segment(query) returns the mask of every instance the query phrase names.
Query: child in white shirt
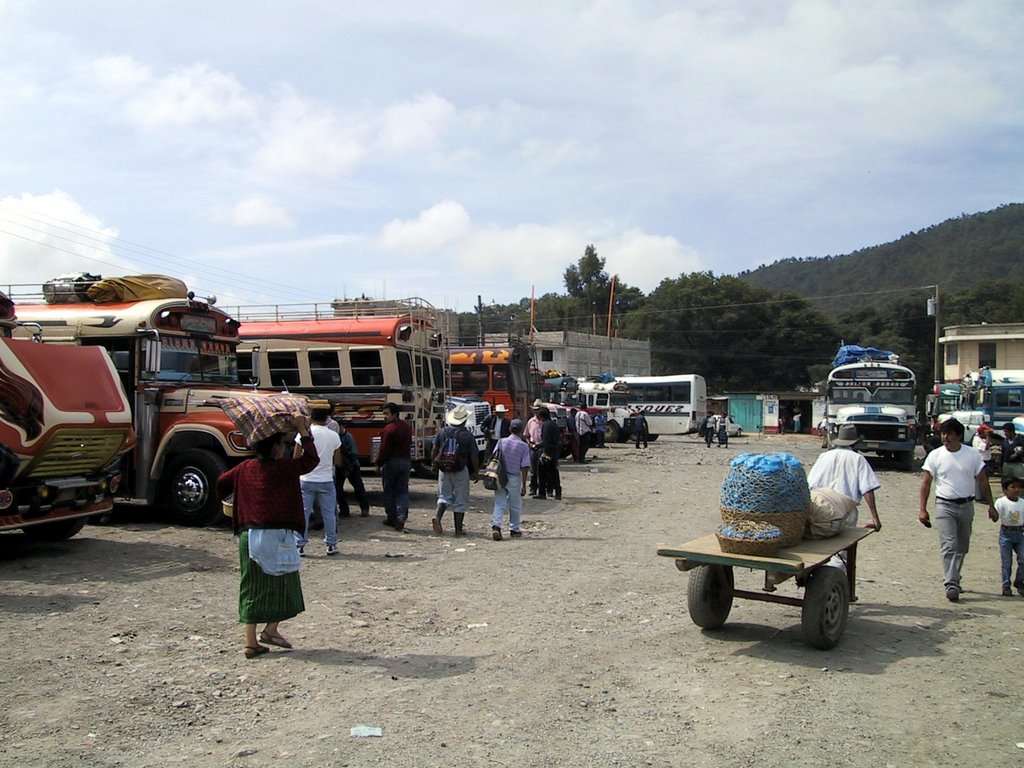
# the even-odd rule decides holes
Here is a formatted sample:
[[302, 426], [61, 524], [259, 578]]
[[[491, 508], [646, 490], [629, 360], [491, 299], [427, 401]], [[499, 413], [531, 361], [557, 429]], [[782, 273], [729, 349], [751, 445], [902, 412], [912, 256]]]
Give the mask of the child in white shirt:
[[1013, 477], [1003, 477], [1001, 483], [1004, 495], [995, 501], [995, 511], [990, 513], [990, 520], [1000, 522], [999, 545], [1001, 562], [1002, 596], [1012, 596], [1010, 577], [1011, 576], [1013, 555], [1016, 553], [1018, 567], [1016, 580], [1012, 583], [1019, 595], [1024, 596], [1024, 524], [1024, 499], [1020, 499], [1021, 487], [1021, 480]]

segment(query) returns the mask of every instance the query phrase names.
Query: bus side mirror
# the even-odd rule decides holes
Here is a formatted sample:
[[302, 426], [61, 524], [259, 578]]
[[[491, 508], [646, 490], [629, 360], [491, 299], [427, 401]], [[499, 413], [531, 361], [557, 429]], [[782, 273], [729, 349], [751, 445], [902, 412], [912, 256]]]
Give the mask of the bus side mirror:
[[161, 346], [159, 336], [155, 335], [148, 335], [143, 343], [144, 357], [144, 372], [155, 376], [161, 369]]
[[258, 387], [260, 383], [261, 371], [260, 352], [261, 348], [259, 344], [257, 344], [252, 347], [251, 354], [251, 375], [250, 373], [251, 385], [254, 387]]

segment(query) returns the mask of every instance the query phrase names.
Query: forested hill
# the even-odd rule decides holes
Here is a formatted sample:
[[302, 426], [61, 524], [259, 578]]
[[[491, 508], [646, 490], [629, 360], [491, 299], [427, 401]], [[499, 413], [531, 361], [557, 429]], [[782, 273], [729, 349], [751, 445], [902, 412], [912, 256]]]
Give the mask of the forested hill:
[[[1002, 280], [1020, 275], [1024, 262], [1024, 204], [1014, 203], [985, 212], [961, 216], [907, 235], [894, 242], [862, 249], [846, 255], [801, 259], [785, 259], [757, 269], [740, 273], [738, 277], [755, 285], [775, 291], [789, 290], [806, 297], [877, 291], [888, 287], [938, 285], [941, 293], [957, 292], [985, 281]], [[834, 308], [845, 309], [855, 304], [873, 303], [871, 295], [829, 300]], [[878, 301], [883, 302], [887, 298], [880, 294]]]

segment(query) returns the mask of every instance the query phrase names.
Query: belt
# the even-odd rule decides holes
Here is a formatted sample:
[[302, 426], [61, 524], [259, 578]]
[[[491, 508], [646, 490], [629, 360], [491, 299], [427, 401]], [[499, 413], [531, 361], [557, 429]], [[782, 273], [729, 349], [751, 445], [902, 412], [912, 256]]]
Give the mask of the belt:
[[1020, 531], [1024, 530], [1024, 526], [1011, 526], [1003, 525], [1000, 527], [1004, 530], [1015, 531]]
[[937, 500], [955, 504], [963, 504], [974, 501], [975, 497], [970, 495], [969, 497], [957, 498], [950, 498], [936, 497]]

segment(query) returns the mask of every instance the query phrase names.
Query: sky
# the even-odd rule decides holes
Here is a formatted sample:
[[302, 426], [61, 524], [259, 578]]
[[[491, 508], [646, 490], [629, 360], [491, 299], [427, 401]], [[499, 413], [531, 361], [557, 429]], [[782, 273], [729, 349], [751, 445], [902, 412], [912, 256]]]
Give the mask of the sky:
[[418, 298], [457, 311], [565, 291], [564, 272], [593, 244], [608, 273], [648, 294], [662, 281], [697, 271], [734, 274], [782, 259], [836, 255], [887, 242], [954, 217], [1024, 200], [1024, 4], [1016, 0], [602, 0], [377, 2], [190, 0], [0, 0], [0, 286], [39, 283], [65, 273], [173, 275], [223, 306], [325, 302], [342, 298]]

